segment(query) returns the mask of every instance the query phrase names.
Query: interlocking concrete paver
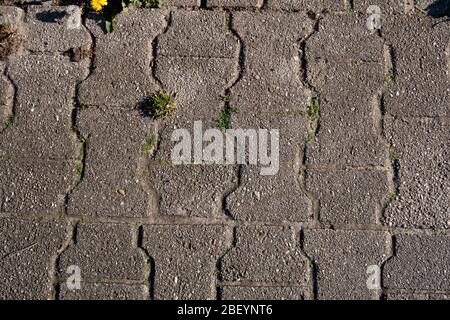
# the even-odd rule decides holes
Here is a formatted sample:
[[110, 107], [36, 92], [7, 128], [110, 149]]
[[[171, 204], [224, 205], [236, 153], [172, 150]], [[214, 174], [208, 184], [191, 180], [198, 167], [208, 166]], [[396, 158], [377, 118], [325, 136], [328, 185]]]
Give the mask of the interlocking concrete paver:
[[228, 245], [225, 235], [226, 231], [224, 226], [180, 225], [154, 225], [150, 226], [144, 226], [143, 247], [153, 259], [154, 265], [154, 299], [216, 299], [215, 281], [217, 276], [216, 263], [220, 256], [224, 254]]
[[122, 13], [117, 26], [113, 33], [105, 33], [102, 22], [97, 16], [89, 16], [85, 23], [95, 38], [95, 51], [92, 74], [80, 85], [79, 98], [80, 103], [89, 105], [134, 107], [160, 88], [152, 77], [151, 62], [153, 58], [152, 42], [157, 35], [163, 31], [166, 26], [165, 16], [167, 11], [145, 9], [139, 10], [131, 7], [126, 13]]
[[66, 236], [65, 232], [67, 227], [66, 223], [59, 221], [49, 221], [27, 220], [12, 218], [0, 218], [0, 272], [1, 276], [0, 287], [0, 298], [3, 300], [40, 299], [44, 300], [50, 298], [52, 290], [52, 283], [53, 261], [59, 251], [63, 246]]
[[83, 61], [78, 63], [70, 62], [68, 57], [47, 55], [28, 55], [15, 59], [8, 65], [6, 72], [10, 77], [16, 89], [15, 98], [14, 116], [12, 125], [0, 135], [0, 156], [48, 159], [61, 159], [76, 158], [78, 151], [76, 138], [71, 130], [71, 118], [76, 82], [82, 79], [87, 72], [87, 64]]
[[24, 160], [2, 159], [0, 162], [0, 184], [2, 191], [0, 195], [0, 212], [12, 214], [16, 216], [21, 216], [59, 214], [62, 210], [62, 206], [64, 202], [64, 198], [68, 190], [73, 184], [75, 177], [75, 164], [70, 162], [58, 161], [37, 161], [33, 159]]
[[65, 274], [68, 267], [74, 265], [80, 268], [82, 281], [91, 282], [113, 280], [124, 280], [145, 281], [147, 261], [143, 252], [137, 248], [137, 230], [128, 224], [98, 223], [79, 223], [75, 231], [74, 242], [60, 255], [59, 268], [59, 277], [65, 281], [69, 275]]
[[370, 275], [366, 273], [369, 266], [379, 266], [390, 256], [390, 238], [386, 232], [375, 231], [333, 230], [305, 230], [304, 235], [304, 249], [306, 254], [314, 261], [316, 273], [317, 299], [378, 299], [380, 294], [380, 290], [369, 290], [367, 286], [367, 281]]
[[331, 171], [309, 170], [306, 176], [306, 181], [307, 189], [318, 201], [318, 212], [320, 221], [335, 224], [374, 224], [378, 223], [382, 200], [388, 195], [387, 174], [385, 171], [365, 170], [350, 170], [330, 172]]
[[388, 14], [397, 13], [405, 13], [405, 0], [353, 0], [353, 9], [358, 12], [366, 13], [369, 7], [374, 5], [379, 7], [383, 18]]
[[25, 32], [26, 36], [25, 47], [26, 49], [34, 52], [38, 51], [51, 52], [63, 52], [72, 48], [79, 48], [88, 49], [91, 44], [91, 38], [89, 33], [83, 25], [81, 15], [81, 8], [77, 7], [59, 7], [37, 6], [28, 6], [25, 18]]
[[386, 297], [387, 300], [448, 300], [450, 299], [450, 295], [448, 294], [436, 293], [438, 294], [417, 293], [388, 293]]
[[142, 146], [153, 133], [152, 123], [150, 119], [142, 116], [137, 110], [131, 111], [127, 109], [106, 109], [91, 107], [86, 110], [78, 112], [77, 125], [81, 135], [85, 137], [86, 145], [83, 175], [80, 182], [70, 195], [68, 203], [68, 214], [73, 215], [116, 217], [143, 217], [149, 215], [150, 196], [144, 188], [143, 183], [145, 178], [144, 173], [139, 171], [140, 167], [139, 161], [142, 156]]
[[262, 0], [207, 0], [207, 6], [210, 7], [225, 7], [250, 8], [259, 8], [262, 6], [263, 2]]
[[180, 7], [194, 7], [199, 5], [199, 1], [197, 0], [164, 0], [166, 1], [160, 3], [162, 3], [162, 6], [173, 7], [171, 6]]
[[383, 274], [383, 283], [386, 288], [391, 289], [438, 290], [449, 290], [450, 284], [448, 280], [450, 267], [450, 237], [445, 235], [410, 235], [403, 234], [395, 236], [395, 241], [394, 256], [385, 264]]
[[311, 217], [311, 203], [303, 189], [300, 174], [300, 167], [305, 136], [308, 125], [308, 120], [298, 114], [288, 115], [269, 113], [253, 113], [250, 119], [244, 107], [233, 114], [231, 124], [233, 128], [255, 128], [271, 130], [275, 128], [280, 130], [278, 166], [279, 170], [265, 176], [261, 175], [261, 168], [269, 168], [269, 165], [247, 165], [242, 167], [238, 186], [226, 199], [227, 207], [232, 217], [237, 220], [254, 221], [286, 221], [297, 222], [308, 221]]
[[282, 283], [286, 283], [300, 285], [306, 285], [309, 280], [310, 271], [307, 259], [295, 241], [295, 232], [291, 227], [268, 226], [238, 226], [236, 229], [236, 244], [226, 256], [221, 261], [221, 269], [224, 282], [254, 281], [273, 284]]
[[[183, 12], [172, 16], [173, 22], [167, 31], [158, 40], [158, 51], [161, 55], [156, 61], [156, 75], [163, 85], [175, 98], [177, 105], [176, 115], [162, 123], [159, 132], [159, 146], [149, 167], [149, 185], [160, 195], [159, 210], [162, 215], [176, 215], [206, 217], [222, 215], [222, 196], [233, 188], [232, 180], [235, 173], [231, 166], [214, 166], [198, 163], [194, 165], [168, 165], [166, 162], [171, 160], [171, 151], [175, 143], [171, 140], [174, 129], [186, 129], [194, 140], [193, 131], [194, 121], [201, 121], [203, 130], [217, 128], [218, 118], [224, 105], [223, 96], [225, 90], [233, 80], [237, 62], [234, 56], [238, 51], [237, 41], [226, 29], [226, 17], [224, 12], [207, 11], [200, 13]], [[191, 34], [203, 36], [192, 42], [185, 41]], [[202, 23], [192, 24], [190, 19], [199, 19]], [[218, 31], [223, 34], [216, 38]]]
[[224, 286], [222, 289], [222, 299], [225, 300], [304, 300], [304, 290], [299, 287], [253, 287], [231, 286]]
[[[242, 167], [240, 185], [227, 199], [228, 208], [233, 218], [250, 221], [274, 221], [278, 220], [297, 221], [307, 221], [310, 215], [310, 205], [300, 183], [300, 166], [305, 137], [310, 123], [305, 117], [309, 98], [309, 90], [302, 84], [300, 69], [299, 42], [312, 31], [312, 21], [303, 13], [293, 13], [251, 14], [247, 12], [233, 13], [232, 27], [242, 40], [245, 61], [242, 77], [231, 89], [230, 106], [236, 111], [231, 114], [231, 128], [276, 129], [280, 131], [280, 145], [279, 168], [270, 175], [261, 176], [261, 166], [251, 165]], [[290, 32], [270, 32], [281, 29], [288, 30]], [[290, 194], [285, 193], [290, 190]]]
[[66, 284], [62, 284], [60, 290], [58, 298], [62, 300], [146, 300], [148, 297], [148, 287], [143, 285], [135, 285], [111, 283], [89, 283], [83, 282], [80, 289], [72, 290], [68, 289]]
[[395, 82], [385, 96], [385, 108], [387, 113], [396, 116], [413, 116], [421, 117], [450, 116], [450, 99], [449, 54], [450, 50], [449, 46], [450, 30], [445, 23], [438, 24], [433, 27], [434, 21], [427, 17], [415, 16], [407, 16], [403, 17], [388, 17], [384, 23], [383, 37], [392, 46]]
[[396, 119], [386, 122], [387, 135], [394, 149], [392, 157], [398, 161], [398, 194], [385, 211], [384, 222], [391, 226], [445, 228], [450, 228], [450, 182], [448, 178], [450, 173], [450, 157], [449, 153], [450, 141], [450, 121], [443, 119]]
[[344, 6], [343, 0], [267, 0], [267, 7], [273, 9], [284, 10], [289, 11], [300, 10], [304, 11], [308, 10], [321, 11], [323, 10], [338, 11], [342, 10]]
[[244, 48], [244, 55], [245, 63], [241, 80], [231, 88], [230, 105], [242, 112], [253, 113], [256, 109], [260, 112], [289, 111], [304, 111], [307, 104], [308, 92], [302, 83], [300, 71], [300, 41], [308, 36], [313, 30], [313, 23], [305, 13], [263, 13], [237, 12], [233, 13], [232, 26], [242, 40]]
[[378, 91], [382, 89], [384, 82], [383, 52], [384, 44], [382, 39], [367, 29], [365, 18], [352, 14], [327, 16], [319, 23], [319, 31], [315, 33], [306, 41], [305, 56], [307, 60], [307, 79], [319, 94], [320, 98], [320, 126], [316, 138], [308, 145], [307, 154], [307, 163], [315, 165], [357, 166], [380, 166], [385, 163], [387, 156], [387, 146], [384, 146], [379, 130], [379, 115], [380, 109], [377, 103]]
[[[223, 11], [173, 11], [170, 26], [168, 30], [158, 38], [158, 56], [183, 57], [212, 57], [233, 58], [235, 55], [237, 38], [236, 40], [229, 30], [226, 21], [227, 17], [227, 13]], [[206, 42], [209, 45], [205, 46]]]

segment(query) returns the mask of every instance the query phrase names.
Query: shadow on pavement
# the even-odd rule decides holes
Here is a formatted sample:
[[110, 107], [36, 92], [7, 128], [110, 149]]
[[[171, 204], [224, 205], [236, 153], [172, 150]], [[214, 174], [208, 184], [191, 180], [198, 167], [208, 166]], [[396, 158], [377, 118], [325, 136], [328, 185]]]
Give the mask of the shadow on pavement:
[[450, 0], [438, 0], [431, 4], [426, 8], [427, 13], [431, 16], [435, 18], [450, 17]]

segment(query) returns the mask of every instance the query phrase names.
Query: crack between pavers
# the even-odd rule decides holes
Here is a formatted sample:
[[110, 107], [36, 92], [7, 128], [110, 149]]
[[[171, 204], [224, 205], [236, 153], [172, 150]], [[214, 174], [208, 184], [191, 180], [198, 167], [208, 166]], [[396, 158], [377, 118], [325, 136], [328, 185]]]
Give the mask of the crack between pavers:
[[384, 274], [384, 268], [388, 262], [390, 260], [394, 258], [395, 254], [395, 238], [391, 231], [387, 231], [386, 234], [386, 249], [388, 250], [387, 255], [380, 263], [379, 265], [380, 271], [380, 289], [376, 290], [375, 294], [377, 294], [378, 298], [378, 300], [382, 300], [385, 295], [385, 290], [383, 282], [384, 278], [383, 276]]
[[[378, 216], [379, 223], [383, 223], [386, 218], [386, 212], [388, 208], [398, 197], [400, 193], [399, 171], [400, 167], [400, 162], [396, 155], [394, 146], [392, 144], [389, 140], [386, 134], [386, 124], [388, 116], [385, 109], [385, 102], [384, 98], [388, 90], [390, 84], [385, 82], [385, 83], [381, 90], [378, 103], [379, 123], [379, 132], [378, 132], [380, 139], [386, 147], [388, 153], [385, 166], [386, 168], [388, 193], [379, 203], [379, 218]], [[384, 48], [383, 52], [384, 58], [384, 71], [385, 79], [388, 78], [395, 82], [396, 69], [395, 65], [393, 49], [389, 44], [388, 46], [380, 31], [379, 35], [384, 43]]]
[[217, 302], [222, 300], [223, 283], [222, 264], [223, 258], [229, 254], [236, 246], [236, 224], [226, 227], [225, 239], [224, 243], [225, 247], [224, 252], [220, 254], [216, 261], [213, 272], [214, 276], [212, 280], [212, 296], [216, 298]]
[[88, 79], [93, 74], [95, 58], [96, 39], [92, 32], [86, 26], [86, 16], [82, 15], [82, 26], [89, 34], [91, 38], [90, 53], [90, 59], [89, 63], [85, 68], [86, 73], [84, 77], [75, 84], [73, 99], [73, 104], [70, 121], [70, 130], [77, 142], [78, 146], [78, 162], [75, 167], [75, 176], [73, 181], [73, 185], [69, 186], [64, 197], [63, 211], [62, 213], [63, 217], [68, 217], [67, 213], [70, 196], [82, 181], [85, 173], [86, 158], [87, 144], [86, 140], [82, 135], [77, 124], [77, 118], [79, 113], [83, 108], [83, 106], [79, 100], [79, 90], [82, 83]]
[[150, 300], [154, 300], [154, 294], [155, 272], [155, 262], [153, 258], [149, 253], [143, 246], [144, 236], [144, 231], [142, 225], [137, 228], [137, 237], [136, 246], [139, 251], [142, 255], [145, 260], [146, 266], [145, 273], [144, 277], [145, 279], [143, 284], [147, 287], [146, 295]]
[[59, 278], [60, 260], [61, 255], [68, 249], [73, 242], [74, 235], [76, 232], [76, 224], [70, 221], [67, 221], [66, 230], [66, 239], [53, 257], [51, 257], [49, 272], [50, 288], [50, 292], [48, 298], [50, 300], [57, 300], [59, 296], [60, 292], [60, 282]]
[[[235, 58], [237, 63], [237, 71], [234, 75], [234, 78], [231, 78], [227, 86], [224, 90], [224, 97], [231, 97], [232, 89], [242, 80], [245, 67], [244, 63], [245, 61], [245, 48], [244, 43], [242, 39], [238, 33], [233, 27], [233, 16], [231, 12], [227, 12], [227, 29], [230, 34], [237, 40], [238, 47]], [[231, 188], [223, 193], [221, 197], [221, 206], [222, 214], [228, 218], [233, 219], [233, 216], [228, 207], [227, 201], [229, 196], [242, 186], [242, 172], [243, 166], [238, 164], [233, 176], [236, 180]], [[224, 106], [223, 111], [230, 115], [230, 122], [233, 115], [233, 109], [230, 103], [230, 98], [224, 100]]]
[[[298, 182], [302, 191], [305, 195], [308, 202], [311, 217], [313, 221], [319, 221], [320, 217], [320, 204], [318, 199], [314, 195], [314, 194], [308, 191], [306, 180], [308, 167], [307, 164], [307, 158], [308, 140], [311, 135], [315, 137], [318, 133], [320, 126], [320, 110], [318, 110], [318, 115], [316, 119], [311, 119], [309, 116], [310, 123], [303, 144], [303, 148], [300, 150], [301, 154], [301, 163], [299, 167], [299, 175]], [[321, 18], [315, 15], [314, 20], [310, 17], [314, 22], [312, 31], [302, 39], [300, 39], [298, 44], [300, 61], [299, 70], [300, 80], [304, 88], [309, 91], [310, 100], [310, 104], [312, 104], [313, 99], [318, 99], [315, 101], [320, 101], [320, 97], [318, 96], [315, 88], [308, 80], [307, 73], [308, 65], [307, 60], [305, 55], [306, 51], [306, 43], [313, 35], [319, 31], [319, 25]]]
[[[140, 182], [142, 189], [148, 194], [149, 200], [147, 211], [149, 218], [153, 220], [160, 216], [160, 196], [158, 190], [151, 186], [150, 181], [150, 175], [149, 168], [152, 164], [152, 161], [160, 149], [161, 143], [161, 136], [160, 131], [162, 127], [161, 119], [153, 119], [153, 131], [152, 135], [156, 135], [156, 144], [148, 155], [142, 153], [138, 160], [137, 171], [138, 179]], [[162, 35], [167, 33], [172, 26], [173, 22], [173, 11], [169, 10], [164, 18], [166, 24], [162, 32], [153, 37], [150, 45], [151, 49], [150, 69], [150, 73], [149, 77], [152, 78], [160, 89], [164, 89], [164, 85], [157, 75], [157, 61], [159, 40]]]

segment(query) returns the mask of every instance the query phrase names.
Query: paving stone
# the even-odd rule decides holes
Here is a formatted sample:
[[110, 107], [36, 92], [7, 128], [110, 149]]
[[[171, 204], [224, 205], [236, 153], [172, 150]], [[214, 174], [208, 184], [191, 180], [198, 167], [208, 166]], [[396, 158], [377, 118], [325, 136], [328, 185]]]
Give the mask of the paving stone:
[[70, 290], [65, 283], [61, 285], [59, 295], [59, 300], [146, 300], [148, 296], [148, 287], [141, 285], [135, 285], [112, 283], [91, 283], [81, 282], [81, 290]]
[[299, 287], [254, 287], [232, 286], [224, 286], [222, 289], [222, 299], [225, 300], [304, 300], [304, 290]]
[[226, 252], [226, 230], [224, 226], [178, 225], [153, 225], [144, 227], [143, 247], [153, 259], [154, 265], [154, 299], [192, 299], [196, 300], [215, 299], [215, 277], [216, 263], [220, 256]]
[[280, 10], [292, 11], [297, 10], [309, 10], [320, 11], [326, 9], [332, 11], [339, 11], [343, 9], [344, 5], [343, 0], [267, 0], [267, 7], [271, 9]]
[[64, 281], [69, 276], [65, 273], [69, 266], [74, 265], [80, 268], [82, 280], [88, 282], [103, 282], [107, 280], [129, 280], [142, 281], [146, 280], [146, 258], [142, 251], [136, 247], [136, 242], [137, 230], [132, 226], [125, 224], [99, 223], [79, 223], [77, 226], [74, 241], [60, 256], [59, 271], [59, 278]]
[[14, 120], [12, 126], [3, 132], [0, 136], [0, 156], [49, 159], [72, 159], [78, 157], [79, 147], [75, 136], [71, 129], [71, 118], [76, 82], [83, 78], [87, 70], [87, 65], [84, 61], [78, 63], [70, 62], [68, 57], [45, 55], [27, 55], [16, 59], [9, 65], [7, 72], [16, 87]]
[[308, 170], [306, 176], [306, 184], [308, 192], [312, 193], [313, 197], [319, 201], [319, 218], [322, 222], [334, 224], [378, 224], [381, 203], [388, 193], [388, 177], [387, 172], [375, 170], [348, 170], [336, 171]]
[[391, 44], [394, 56], [393, 61], [395, 68], [395, 83], [385, 95], [385, 108], [387, 113], [396, 116], [432, 117], [439, 116], [448, 116], [450, 112], [449, 44], [450, 30], [445, 23], [438, 24], [433, 27], [433, 21], [427, 17], [415, 16], [391, 17], [385, 20], [383, 35], [387, 42]]
[[2, 159], [0, 162], [0, 183], [1, 187], [0, 200], [0, 212], [5, 213], [9, 213], [20, 216], [39, 215], [39, 216], [61, 212], [61, 205], [63, 204], [65, 195], [73, 183], [75, 176], [74, 170], [75, 166], [74, 163], [59, 161], [37, 161], [34, 159], [24, 160]]
[[[383, 41], [380, 37], [374, 35], [366, 28], [364, 18], [354, 14], [328, 16], [322, 20], [319, 26], [319, 32], [314, 33], [306, 42], [305, 54], [307, 61], [306, 67], [308, 80], [319, 95], [320, 126], [315, 139], [307, 147], [307, 163], [312, 165], [347, 166], [382, 166], [387, 160], [387, 148], [382, 141], [380, 131], [380, 109], [377, 96], [384, 84], [383, 50], [384, 46]], [[347, 33], [341, 31], [350, 29]]]
[[274, 111], [303, 111], [308, 103], [308, 92], [301, 82], [299, 47], [300, 40], [306, 37], [312, 30], [312, 22], [305, 13], [269, 13], [237, 12], [233, 14], [232, 26], [243, 42], [245, 54], [245, 67], [241, 78], [238, 83], [231, 88], [231, 98], [230, 105], [234, 108], [248, 112], [253, 112], [257, 110], [261, 112]]
[[199, 2], [198, 0], [164, 0], [166, 1], [162, 2], [162, 5], [166, 7], [194, 7], [198, 6]]
[[253, 8], [261, 8], [263, 1], [261, 0], [207, 0], [207, 6], [210, 7], [222, 7]]
[[448, 178], [450, 173], [450, 153], [450, 121], [443, 119], [399, 119], [386, 122], [386, 128], [387, 136], [394, 148], [393, 157], [398, 158], [399, 167], [398, 172], [398, 193], [396, 198], [385, 211], [384, 222], [390, 226], [426, 228], [450, 228], [450, 182]]
[[150, 184], [159, 193], [159, 213], [163, 215], [168, 215], [198, 217], [223, 217], [222, 206], [222, 197], [234, 187], [234, 181], [236, 174], [234, 168], [230, 166], [216, 165], [173, 165], [162, 162], [152, 162], [149, 167], [150, 177]]
[[388, 293], [386, 297], [386, 300], [428, 300], [428, 296], [427, 294], [407, 293]]
[[378, 167], [383, 166], [388, 158], [388, 148], [378, 130], [377, 124], [374, 117], [376, 113], [375, 108], [370, 107], [372, 101], [366, 100], [365, 104], [368, 108], [361, 108], [364, 104], [353, 107], [350, 105], [358, 105], [350, 102], [346, 99], [341, 102], [329, 102], [320, 100], [320, 126], [315, 136], [308, 143], [306, 151], [306, 163], [311, 166], [327, 166], [331, 168], [362, 167]]
[[81, 48], [86, 49], [90, 48], [92, 40], [90, 35], [82, 23], [81, 12], [81, 8], [77, 6], [51, 7], [47, 6], [36, 6], [32, 5], [27, 7], [27, 11], [25, 19], [25, 31], [26, 35], [25, 48], [32, 51], [40, 51], [63, 52], [72, 48]]
[[[252, 221], [275, 221], [279, 220], [296, 221], [308, 220], [309, 212], [308, 202], [299, 182], [300, 149], [302, 150], [309, 123], [305, 117], [300, 116], [301, 112], [305, 113], [307, 108], [309, 92], [302, 84], [300, 72], [299, 41], [312, 31], [311, 20], [303, 13], [261, 13], [237, 12], [233, 14], [233, 27], [243, 42], [245, 54], [245, 66], [242, 77], [231, 89], [230, 106], [235, 112], [231, 116], [231, 128], [236, 129], [280, 129], [280, 142], [279, 171], [273, 176], [261, 176], [261, 167], [252, 165], [242, 167], [241, 184], [227, 199], [228, 208], [234, 219]], [[285, 192], [286, 188], [295, 194], [288, 198]]]
[[[268, 171], [269, 175], [263, 175], [262, 168], [270, 169], [267, 164], [243, 165], [241, 170], [239, 183], [236, 190], [226, 198], [227, 208], [234, 219], [249, 221], [285, 221], [298, 222], [307, 221], [311, 216], [311, 205], [301, 184], [300, 179], [302, 152], [309, 120], [297, 114], [287, 115], [263, 112], [252, 112], [252, 117], [248, 117], [247, 109], [240, 109], [232, 115], [232, 128], [279, 130], [279, 155], [272, 154], [272, 150], [262, 150], [270, 155], [274, 162], [273, 169]], [[249, 154], [249, 144], [247, 144], [246, 154]], [[271, 137], [268, 137], [269, 147], [271, 146]], [[258, 143], [262, 141], [258, 137]]]
[[66, 237], [65, 233], [67, 225], [63, 222], [54, 220], [48, 221], [15, 219], [7, 218], [0, 218], [0, 272], [1, 276], [0, 287], [0, 298], [3, 300], [33, 300], [40, 299], [45, 300], [50, 297], [52, 289], [52, 279], [50, 278], [53, 268], [52, 261], [62, 247]]
[[111, 33], [105, 33], [104, 24], [97, 16], [89, 16], [86, 21], [86, 25], [95, 37], [96, 41], [95, 46], [94, 69], [91, 75], [81, 84], [79, 92], [79, 99], [81, 103], [88, 105], [129, 106], [133, 107], [159, 89], [155, 81], [152, 77], [151, 63], [152, 59], [152, 43], [155, 37], [164, 30], [166, 25], [165, 18], [166, 10], [139, 9], [131, 8], [127, 12], [120, 15], [116, 29]]
[[448, 300], [450, 299], [450, 295], [449, 294], [437, 293], [388, 293], [386, 297], [386, 300]]
[[307, 255], [314, 261], [316, 272], [317, 298], [322, 300], [335, 299], [341, 300], [342, 299], [379, 299], [379, 290], [369, 290], [366, 284], [370, 276], [366, 272], [369, 266], [376, 265], [380, 266], [390, 255], [390, 238], [387, 233], [378, 231], [332, 230], [304, 230], [304, 249]]
[[[233, 166], [207, 165], [201, 161], [194, 165], [168, 165], [173, 147], [178, 142], [172, 142], [172, 135], [175, 129], [186, 129], [194, 140], [193, 132], [194, 122], [201, 121], [203, 130], [214, 128], [218, 129], [218, 120], [224, 105], [223, 94], [237, 71], [237, 61], [233, 58], [223, 58], [197, 57], [199, 51], [185, 52], [188, 56], [182, 57], [175, 57], [182, 52], [170, 50], [166, 50], [165, 46], [170, 45], [168, 39], [175, 37], [186, 22], [173, 25], [173, 31], [169, 30], [160, 40], [158, 48], [163, 54], [174, 55], [158, 57], [156, 64], [156, 76], [161, 80], [163, 87], [175, 97], [177, 108], [176, 115], [162, 123], [159, 129], [159, 139], [158, 148], [149, 167], [149, 184], [160, 197], [159, 208], [160, 214], [208, 217], [222, 214], [222, 196], [234, 187], [232, 176], [236, 176]], [[216, 39], [209, 35], [199, 43], [193, 43], [194, 50], [199, 50], [203, 47], [215, 47]], [[225, 26], [225, 19], [219, 20], [220, 16], [215, 14], [205, 14], [205, 18], [213, 20], [215, 26], [221, 22]], [[228, 36], [221, 40], [227, 41], [226, 46], [237, 46], [235, 39]], [[201, 31], [202, 25], [195, 24]], [[181, 15], [181, 19], [187, 19]], [[195, 33], [200, 31], [191, 31]]]
[[[230, 58], [238, 57], [238, 45], [237, 40], [227, 28], [227, 13], [224, 11], [183, 11], [172, 11], [172, 21], [168, 30], [158, 38], [158, 56], [185, 57], [185, 56], [194, 57], [207, 57]], [[209, 45], [205, 46], [206, 42]]]
[[367, 13], [367, 9], [371, 6], [374, 5], [378, 6], [381, 10], [383, 21], [386, 14], [391, 14], [395, 12], [400, 13], [405, 13], [405, 0], [353, 0], [353, 8], [356, 12]]
[[137, 110], [132, 111], [127, 109], [106, 109], [91, 107], [86, 110], [78, 112], [77, 125], [81, 134], [86, 139], [86, 148], [84, 173], [80, 182], [69, 197], [68, 214], [73, 215], [78, 215], [112, 217], [143, 217], [149, 214], [150, 197], [144, 188], [143, 183], [145, 178], [140, 170], [140, 161], [143, 156], [142, 146], [153, 134], [153, 126], [150, 119], [142, 116]]
[[445, 294], [441, 293], [437, 293], [435, 294], [428, 294], [428, 299], [431, 300], [450, 300], [450, 294], [446, 293]]
[[294, 231], [291, 227], [269, 226], [240, 226], [236, 228], [235, 237], [236, 243], [229, 253], [222, 258], [221, 263], [221, 269], [224, 282], [234, 282], [245, 281], [262, 282], [268, 284], [287, 283], [291, 284], [304, 285], [309, 281], [309, 272], [308, 261], [300, 249], [296, 244], [294, 238]]
[[435, 290], [448, 290], [450, 287], [449, 279], [450, 267], [450, 237], [445, 235], [395, 235], [395, 252], [394, 257], [387, 261], [384, 267], [383, 276], [383, 282], [385, 288], [392, 289]]

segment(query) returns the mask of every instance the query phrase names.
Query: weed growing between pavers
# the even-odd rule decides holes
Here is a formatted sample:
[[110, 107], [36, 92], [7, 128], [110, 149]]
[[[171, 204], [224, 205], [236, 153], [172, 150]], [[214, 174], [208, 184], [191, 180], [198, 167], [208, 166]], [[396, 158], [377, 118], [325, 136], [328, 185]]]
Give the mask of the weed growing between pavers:
[[164, 91], [159, 91], [154, 94], [151, 98], [144, 102], [144, 104], [142, 107], [144, 112], [154, 119], [165, 119], [174, 115], [176, 111], [176, 103], [174, 99], [170, 95]]
[[223, 131], [230, 129], [231, 119], [231, 114], [237, 112], [237, 110], [238, 109], [234, 108], [225, 107], [225, 108], [221, 110], [218, 121], [218, 127]]
[[385, 82], [388, 88], [393, 88], [395, 85], [395, 78], [393, 73], [391, 72], [390, 72], [386, 75]]
[[311, 121], [311, 124], [309, 129], [305, 138], [305, 142], [308, 143], [312, 141], [315, 137], [317, 132], [318, 122], [320, 115], [320, 103], [318, 98], [312, 98], [309, 106], [308, 107], [307, 114]]
[[11, 25], [7, 24], [2, 24], [0, 27], [0, 60], [5, 60], [9, 56], [17, 51], [21, 42], [21, 37], [12, 29]]
[[141, 149], [142, 154], [145, 155], [145, 156], [151, 154], [154, 149], [156, 145], [157, 141], [157, 136], [156, 134], [152, 134], [150, 138], [149, 138], [142, 144]]
[[318, 119], [319, 117], [319, 102], [317, 98], [313, 98], [308, 109], [308, 116], [314, 121]]
[[12, 116], [8, 116], [6, 120], [4, 122], [2, 127], [4, 131], [5, 130], [11, 127], [13, 123], [13, 118]]
[[90, 9], [101, 13], [105, 19], [105, 28], [107, 32], [112, 32], [117, 24], [117, 16], [122, 12], [128, 9], [129, 5], [133, 5], [137, 7], [152, 8], [158, 8], [162, 5], [162, 0], [90, 0], [89, 5]]

